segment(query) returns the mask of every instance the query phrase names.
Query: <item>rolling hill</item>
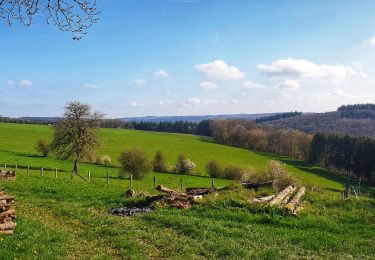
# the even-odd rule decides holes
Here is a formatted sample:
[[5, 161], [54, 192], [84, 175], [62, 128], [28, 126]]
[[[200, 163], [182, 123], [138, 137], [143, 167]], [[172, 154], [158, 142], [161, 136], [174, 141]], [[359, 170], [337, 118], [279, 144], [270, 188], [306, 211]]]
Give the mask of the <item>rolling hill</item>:
[[[70, 179], [71, 161], [40, 157], [33, 149], [38, 139], [50, 139], [52, 132], [51, 127], [43, 125], [0, 124], [0, 164], [18, 168], [16, 181], [0, 181], [7, 193], [16, 197], [17, 227], [13, 236], [0, 236], [0, 256], [4, 259], [44, 259], [67, 258], [71, 259], [94, 258], [210, 258], [277, 259], [310, 257], [315, 258], [374, 258], [374, 235], [375, 199], [363, 197], [356, 199], [342, 200], [341, 196], [344, 180], [333, 176], [326, 170], [308, 165], [300, 161], [216, 144], [210, 139], [197, 136], [114, 129], [101, 129], [99, 133], [102, 145], [98, 154], [109, 154], [113, 159], [113, 165], [108, 167], [87, 163], [80, 164], [80, 173], [85, 176], [89, 168], [93, 178], [88, 182], [76, 177]], [[265, 210], [248, 202], [250, 197], [267, 195], [273, 190], [263, 189], [258, 191], [238, 188], [222, 192], [217, 196], [209, 196], [188, 210], [157, 207], [154, 212], [130, 217], [120, 217], [108, 214], [107, 210], [113, 207], [143, 205], [145, 194], [155, 194], [153, 176], [158, 183], [178, 190], [181, 180], [184, 187], [210, 187], [212, 178], [205, 175], [205, 163], [214, 158], [224, 165], [234, 164], [245, 167], [249, 165], [262, 169], [269, 159], [283, 160], [289, 168], [309, 189], [305, 199], [305, 210], [296, 218], [273, 209]], [[169, 164], [174, 164], [178, 153], [184, 153], [198, 164], [198, 174], [193, 176], [164, 173], [151, 173], [146, 179], [134, 182], [133, 187], [140, 196], [128, 199], [123, 196], [124, 191], [129, 188], [129, 178], [117, 179], [117, 155], [123, 148], [137, 146], [145, 150], [151, 158], [157, 149], [164, 150]], [[215, 186], [231, 185], [236, 182], [215, 178]], [[110, 175], [108, 186], [105, 178], [107, 169]], [[44, 167], [44, 176], [40, 174], [40, 167]], [[55, 180], [55, 168], [59, 170]], [[31, 170], [27, 175], [27, 165]]]

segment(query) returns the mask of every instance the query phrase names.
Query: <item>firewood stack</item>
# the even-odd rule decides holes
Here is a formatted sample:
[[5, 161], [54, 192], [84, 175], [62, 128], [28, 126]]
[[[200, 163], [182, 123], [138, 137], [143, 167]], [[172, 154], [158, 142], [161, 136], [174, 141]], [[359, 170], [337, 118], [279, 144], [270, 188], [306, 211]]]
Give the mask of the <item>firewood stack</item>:
[[266, 204], [280, 207], [287, 208], [293, 215], [297, 215], [298, 211], [302, 210], [302, 204], [301, 200], [303, 196], [304, 196], [306, 191], [305, 187], [301, 187], [297, 192], [297, 187], [296, 187], [292, 185], [290, 186], [289, 186], [283, 190], [278, 194], [260, 198], [255, 198], [251, 199], [251, 202], [262, 203], [266, 203]]
[[16, 226], [16, 222], [15, 224], [12, 220], [16, 218], [15, 214], [15, 210], [11, 208], [11, 207], [14, 202], [14, 197], [8, 196], [6, 194], [3, 188], [0, 187], [0, 234], [13, 234], [13, 230]]
[[0, 172], [0, 179], [7, 180], [15, 180], [16, 176], [16, 172], [11, 170], [1, 169]]

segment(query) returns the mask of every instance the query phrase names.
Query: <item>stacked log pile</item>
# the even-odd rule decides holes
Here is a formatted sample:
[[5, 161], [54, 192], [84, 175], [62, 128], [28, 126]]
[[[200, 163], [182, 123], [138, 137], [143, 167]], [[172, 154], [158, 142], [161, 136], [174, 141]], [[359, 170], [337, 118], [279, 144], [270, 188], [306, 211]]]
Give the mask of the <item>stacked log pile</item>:
[[298, 211], [302, 209], [302, 204], [301, 200], [304, 195], [306, 190], [305, 187], [301, 187], [294, 195], [294, 193], [297, 189], [298, 188], [293, 185], [289, 186], [283, 190], [278, 194], [260, 198], [255, 198], [250, 201], [252, 202], [265, 203], [269, 205], [277, 206], [281, 207], [286, 208], [293, 214], [295, 215], [299, 212]]
[[0, 179], [7, 180], [15, 180], [16, 176], [16, 172], [11, 170], [1, 169], [0, 172]]
[[11, 208], [13, 203], [14, 203], [14, 197], [8, 196], [6, 194], [3, 188], [0, 188], [0, 234], [13, 234], [13, 231], [17, 224], [12, 221], [16, 218], [15, 214], [15, 210]]

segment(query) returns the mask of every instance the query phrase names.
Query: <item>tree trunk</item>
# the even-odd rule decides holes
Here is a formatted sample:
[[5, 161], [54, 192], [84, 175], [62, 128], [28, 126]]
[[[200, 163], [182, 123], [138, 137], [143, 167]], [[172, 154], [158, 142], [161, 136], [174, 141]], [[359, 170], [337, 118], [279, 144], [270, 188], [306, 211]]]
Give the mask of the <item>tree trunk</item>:
[[76, 173], [78, 172], [78, 158], [77, 158], [74, 163], [73, 172]]

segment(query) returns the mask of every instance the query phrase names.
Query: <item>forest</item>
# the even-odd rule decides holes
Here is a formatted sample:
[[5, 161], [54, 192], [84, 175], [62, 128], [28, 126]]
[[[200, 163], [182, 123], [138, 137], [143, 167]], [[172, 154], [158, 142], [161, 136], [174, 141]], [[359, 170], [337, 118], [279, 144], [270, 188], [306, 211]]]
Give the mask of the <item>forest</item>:
[[207, 128], [205, 130], [218, 142], [227, 145], [292, 157], [298, 159], [306, 161], [316, 165], [328, 168], [337, 174], [349, 177], [355, 179], [360, 179], [371, 183], [375, 183], [375, 139], [368, 137], [352, 137], [348, 135], [316, 133], [312, 134], [305, 133], [298, 130], [279, 129], [255, 123], [250, 121], [234, 120], [216, 120], [208, 122], [202, 122]]
[[338, 108], [337, 111], [321, 113], [309, 113], [281, 119], [264, 121], [263, 124], [271, 125], [278, 128], [295, 129], [308, 133], [323, 132], [337, 134], [347, 134], [351, 136], [370, 136], [375, 137], [375, 104], [356, 104], [354, 105], [344, 105]]

